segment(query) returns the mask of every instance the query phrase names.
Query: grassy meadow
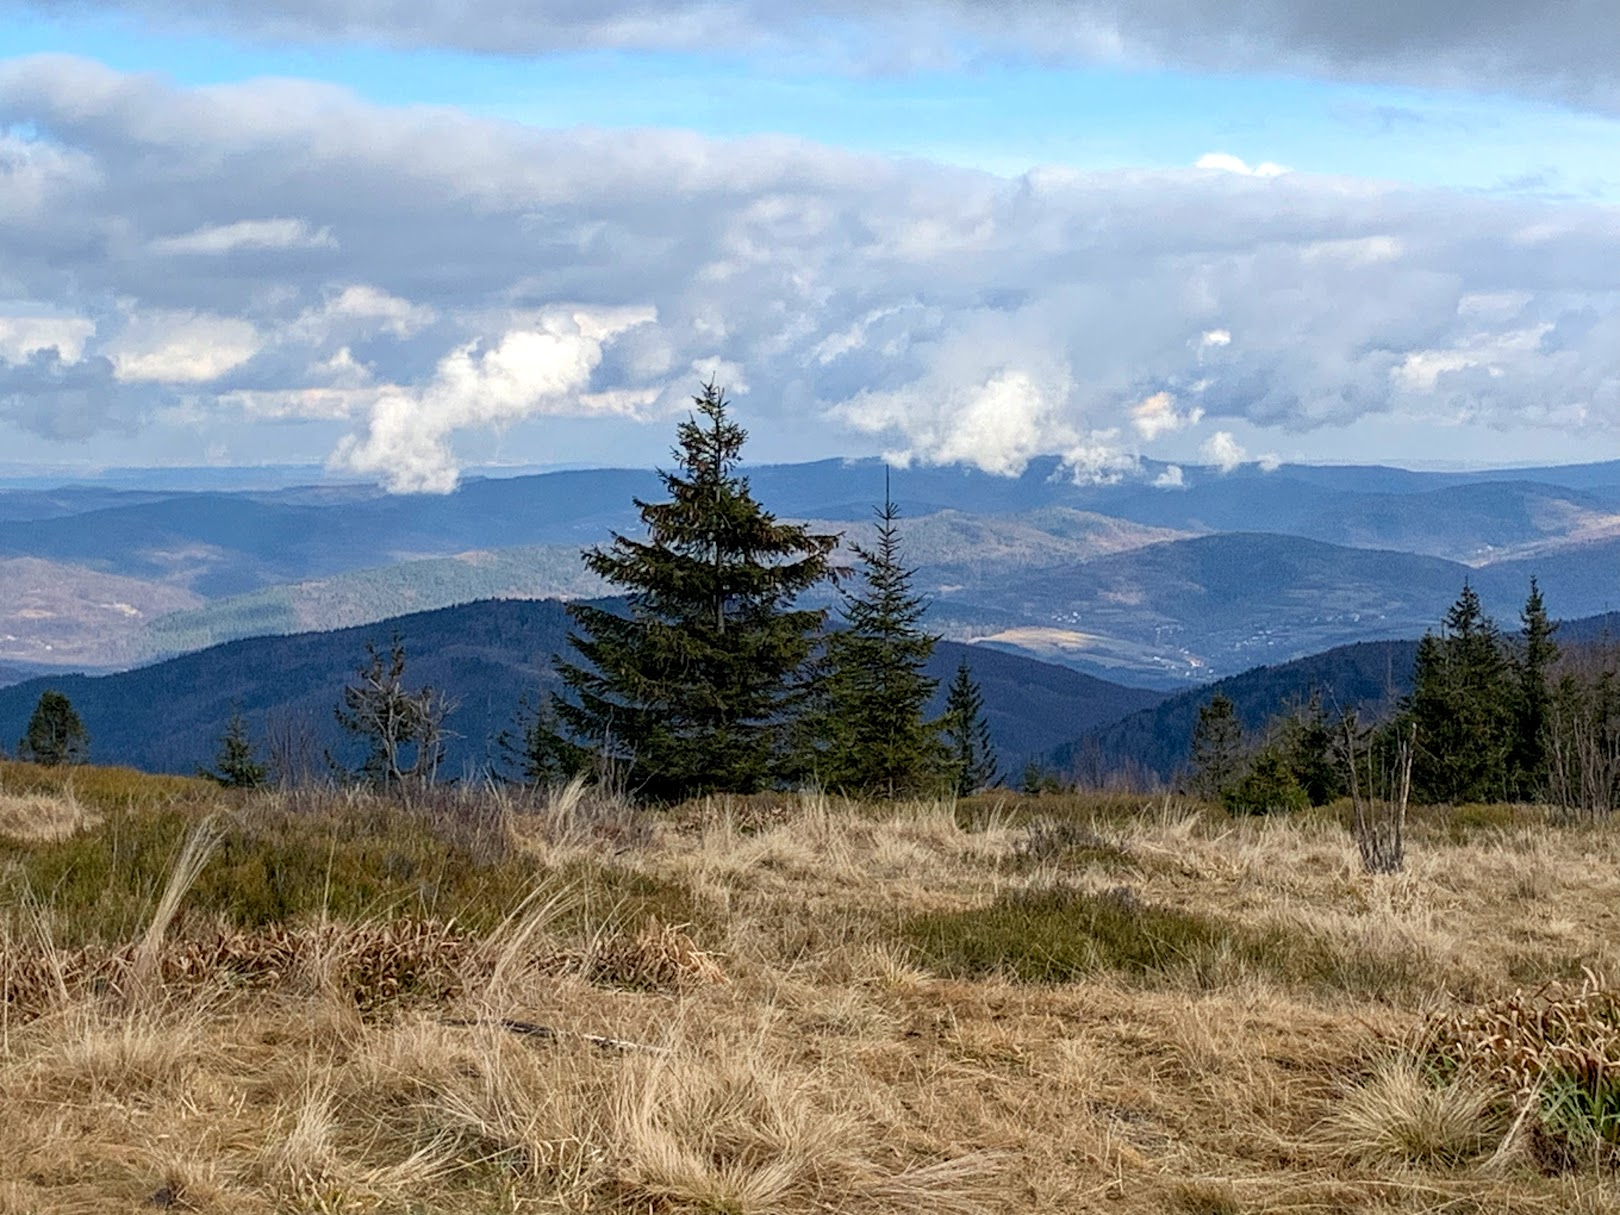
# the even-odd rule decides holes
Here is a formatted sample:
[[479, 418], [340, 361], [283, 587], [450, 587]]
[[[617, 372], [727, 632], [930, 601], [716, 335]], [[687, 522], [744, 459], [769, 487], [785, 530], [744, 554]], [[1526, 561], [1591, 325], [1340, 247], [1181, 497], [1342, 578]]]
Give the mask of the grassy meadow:
[[1604, 982], [1620, 975], [1620, 831], [1609, 825], [1556, 826], [1533, 806], [1414, 810], [1404, 874], [1366, 877], [1339, 812], [1238, 820], [1186, 800], [1105, 795], [988, 796], [957, 803], [854, 805], [812, 794], [694, 802], [653, 814], [576, 786], [546, 794], [440, 788], [400, 803], [348, 792], [225, 793], [204, 782], [107, 769], [0, 768], [0, 1212], [620, 1212], [1121, 1212], [1620, 1212], [1620, 998]]

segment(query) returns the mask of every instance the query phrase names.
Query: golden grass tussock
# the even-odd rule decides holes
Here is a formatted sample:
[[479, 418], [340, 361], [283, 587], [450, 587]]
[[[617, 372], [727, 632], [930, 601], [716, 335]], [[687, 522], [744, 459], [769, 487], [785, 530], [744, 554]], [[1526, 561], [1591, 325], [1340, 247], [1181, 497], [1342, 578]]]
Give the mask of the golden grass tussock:
[[59, 841], [94, 825], [100, 817], [69, 794], [13, 794], [0, 792], [0, 836], [23, 843]]
[[224, 802], [184, 786], [131, 811], [59, 787], [22, 789], [15, 764], [0, 772], [8, 799], [81, 799], [70, 828], [0, 834], [0, 1213], [105, 1211], [513, 1213], [919, 1212], [1620, 1212], [1620, 999], [1599, 976], [1616, 973], [1620, 833], [1603, 824], [1556, 828], [1528, 809], [1414, 812], [1406, 874], [1367, 878], [1348, 834], [1331, 813], [1239, 820], [1180, 799], [1057, 796], [862, 806], [818, 793], [709, 799], [655, 814], [579, 783], [542, 794], [466, 790], [392, 806], [360, 795], [266, 794]]

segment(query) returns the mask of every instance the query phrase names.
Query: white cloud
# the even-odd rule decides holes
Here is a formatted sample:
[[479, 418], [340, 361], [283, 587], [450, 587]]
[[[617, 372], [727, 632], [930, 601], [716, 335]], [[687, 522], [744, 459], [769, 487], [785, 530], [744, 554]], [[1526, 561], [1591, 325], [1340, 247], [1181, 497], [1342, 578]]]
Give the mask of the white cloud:
[[1184, 471], [1180, 465], [1171, 464], [1166, 466], [1152, 482], [1155, 488], [1173, 489], [1185, 488]]
[[1018, 475], [1033, 457], [1051, 450], [1054, 439], [1071, 434], [1060, 417], [1071, 386], [1065, 374], [1040, 374], [1023, 368], [1000, 368], [971, 383], [954, 382], [945, 376], [931, 377], [929, 383], [886, 393], [862, 391], [836, 411], [855, 428], [869, 433], [902, 432], [910, 441], [910, 447], [894, 454], [905, 464], [915, 459], [937, 463], [964, 462], [1001, 475]]
[[1217, 468], [1221, 474], [1229, 474], [1249, 460], [1248, 453], [1234, 438], [1230, 432], [1222, 430], [1216, 432], [1204, 441], [1199, 450], [1202, 458], [1205, 462]]
[[474, 427], [500, 427], [536, 414], [626, 412], [636, 408], [636, 398], [625, 394], [587, 394], [583, 391], [601, 360], [603, 345], [618, 334], [654, 318], [647, 310], [547, 312], [530, 328], [507, 331], [493, 347], [472, 341], [441, 359], [432, 380], [419, 391], [392, 384], [374, 391], [364, 436], [346, 436], [331, 457], [333, 466], [379, 477], [391, 491], [443, 493], [456, 488], [458, 468], [449, 441], [454, 431]]
[[153, 310], [135, 313], [106, 350], [119, 381], [197, 384], [213, 381], [252, 358], [263, 346], [255, 327], [243, 319], [175, 311]]
[[1281, 467], [1282, 459], [1274, 453], [1266, 453], [1252, 457], [1230, 432], [1222, 430], [1214, 433], [1201, 444], [1199, 451], [1201, 458], [1208, 464], [1214, 466], [1223, 476], [1246, 464], [1255, 464], [1262, 472], [1271, 473]]
[[1151, 442], [1162, 436], [1196, 424], [1203, 418], [1203, 409], [1196, 407], [1184, 412], [1177, 410], [1175, 397], [1167, 391], [1161, 391], [1146, 398], [1130, 409], [1131, 424], [1144, 441]]
[[1536, 353], [1544, 338], [1555, 329], [1552, 323], [1544, 322], [1523, 328], [1509, 327], [1504, 331], [1492, 333], [1477, 333], [1449, 348], [1425, 349], [1408, 352], [1391, 372], [1392, 378], [1403, 388], [1418, 392], [1434, 392], [1445, 374], [1478, 368], [1495, 379], [1506, 375], [1506, 367]]
[[218, 256], [244, 250], [336, 249], [338, 245], [327, 228], [315, 230], [302, 220], [280, 218], [263, 220], [245, 220], [223, 225], [207, 226], [179, 236], [159, 238], [152, 242], [153, 251], [161, 254]]
[[[1128, 475], [1134, 459], [1200, 421], [1229, 435], [1342, 427], [1371, 416], [1492, 428], [1545, 427], [1601, 439], [1620, 432], [1620, 224], [1611, 208], [1411, 189], [1292, 173], [1276, 179], [1200, 172], [1034, 173], [1020, 180], [773, 139], [718, 141], [678, 132], [545, 131], [437, 110], [381, 108], [334, 89], [279, 81], [194, 90], [68, 58], [0, 64], [0, 238], [9, 311], [59, 327], [11, 327], [0, 341], [0, 419], [56, 439], [145, 426], [183, 394], [191, 417], [218, 415], [241, 453], [283, 419], [349, 420], [356, 427], [342, 458], [402, 486], [453, 481], [455, 434], [552, 412], [599, 419], [616, 436], [679, 405], [710, 369], [745, 401], [753, 435], [831, 433], [830, 441], [1015, 473], [1042, 452], [1063, 455], [1080, 476]], [[287, 216], [335, 242], [316, 257], [175, 257], [152, 248], [174, 234], [174, 199], [184, 196], [190, 233], [228, 231], [246, 215]]]
[[36, 353], [54, 351], [63, 363], [72, 364], [81, 360], [85, 343], [95, 332], [95, 323], [87, 318], [55, 315], [0, 315], [0, 360], [15, 364], [23, 362]]
[[1138, 457], [1119, 447], [1117, 430], [1094, 431], [1085, 441], [1071, 445], [1061, 453], [1065, 465], [1075, 483], [1098, 485], [1114, 484], [1140, 473], [1141, 465]]
[[1251, 166], [1240, 158], [1223, 152], [1212, 152], [1201, 155], [1195, 163], [1197, 169], [1216, 170], [1244, 176], [1267, 178], [1279, 177], [1289, 172], [1287, 168], [1272, 162], [1264, 162]]

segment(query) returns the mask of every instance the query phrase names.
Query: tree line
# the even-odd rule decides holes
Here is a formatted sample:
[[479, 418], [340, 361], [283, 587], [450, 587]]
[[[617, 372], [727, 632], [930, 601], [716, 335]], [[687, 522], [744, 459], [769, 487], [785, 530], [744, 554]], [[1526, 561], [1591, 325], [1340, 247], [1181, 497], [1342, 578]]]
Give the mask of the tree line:
[[1532, 577], [1516, 633], [1506, 633], [1485, 613], [1477, 592], [1466, 583], [1436, 632], [1428, 633], [1418, 644], [1411, 688], [1380, 721], [1362, 722], [1352, 713], [1334, 711], [1319, 692], [1272, 718], [1254, 739], [1246, 736], [1230, 699], [1218, 694], [1200, 709], [1188, 763], [1188, 789], [1239, 812], [1256, 813], [1326, 804], [1348, 795], [1352, 770], [1386, 771], [1402, 746], [1410, 753], [1410, 795], [1420, 803], [1536, 802], [1574, 814], [1608, 814], [1620, 801], [1620, 647], [1606, 640], [1561, 647], [1539, 586]]
[[[640, 539], [618, 534], [583, 555], [589, 568], [627, 596], [623, 614], [592, 604], [571, 604], [570, 657], [552, 656], [562, 688], [521, 705], [514, 726], [495, 741], [517, 778], [538, 785], [580, 777], [612, 781], [652, 801], [811, 784], [853, 796], [893, 798], [974, 791], [996, 782], [997, 766], [979, 691], [964, 660], [950, 682], [943, 716], [925, 716], [938, 682], [924, 672], [938, 639], [922, 625], [926, 606], [904, 561], [899, 512], [886, 483], [872, 545], [852, 545], [853, 569], [834, 564], [840, 537], [778, 520], [757, 501], [739, 467], [747, 432], [732, 419], [724, 392], [711, 380], [694, 399], [694, 411], [677, 429], [673, 469], [661, 474], [666, 499], [634, 502], [646, 531]], [[337, 723], [365, 749], [359, 767], [332, 774], [386, 788], [406, 788], [438, 780], [454, 702], [434, 689], [408, 686], [406, 646], [396, 634], [386, 649], [372, 645], [334, 710]], [[18, 752], [41, 763], [80, 762], [88, 755], [88, 736], [64, 695], [46, 692]], [[213, 767], [201, 773], [229, 786], [259, 786], [269, 777], [239, 712], [233, 711]], [[836, 612], [803, 604], [808, 593], [829, 586], [836, 591]]]

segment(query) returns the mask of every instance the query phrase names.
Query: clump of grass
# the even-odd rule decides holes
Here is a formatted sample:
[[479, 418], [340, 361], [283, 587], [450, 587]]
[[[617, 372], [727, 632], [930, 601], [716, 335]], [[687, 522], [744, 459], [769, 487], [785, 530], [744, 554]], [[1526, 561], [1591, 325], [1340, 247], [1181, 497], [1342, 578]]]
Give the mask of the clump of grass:
[[[383, 802], [331, 807], [321, 814], [294, 815], [269, 802], [220, 820], [217, 843], [187, 892], [185, 917], [250, 929], [312, 917], [383, 920], [407, 916], [453, 919], [475, 928], [492, 925], [547, 873], [517, 855], [490, 860], [441, 835], [430, 820]], [[64, 947], [129, 938], [150, 920], [197, 816], [179, 809], [111, 811], [100, 825], [62, 840], [0, 841], [0, 873], [12, 889], [30, 891], [50, 906], [54, 936]]]
[[116, 994], [133, 1004], [149, 1002], [163, 993], [259, 990], [327, 989], [365, 1013], [423, 1003], [443, 1003], [459, 994], [469, 973], [478, 970], [466, 937], [450, 924], [434, 921], [401, 920], [383, 923], [315, 923], [291, 928], [279, 926], [248, 931], [226, 929], [176, 940], [147, 939], [114, 947], [93, 944], [66, 951], [41, 942], [9, 943], [0, 973], [0, 1004], [15, 1020], [28, 1021], [80, 999]]
[[925, 966], [950, 977], [1001, 975], [1021, 982], [1068, 983], [1103, 971], [1173, 979], [1207, 991], [1249, 976], [1257, 976], [1304, 989], [1378, 997], [1421, 988], [1426, 978], [1421, 959], [1382, 943], [1363, 948], [1284, 923], [1243, 924], [1200, 911], [1171, 908], [1144, 901], [1126, 886], [1097, 893], [1062, 884], [1004, 892], [986, 907], [914, 917], [903, 926], [903, 936]]
[[1426, 1058], [1441, 1072], [1487, 1086], [1513, 1104], [1536, 1111], [1532, 1140], [1535, 1157], [1545, 1166], [1558, 1171], [1583, 1163], [1620, 1163], [1620, 994], [1589, 972], [1580, 986], [1549, 984], [1534, 994], [1518, 992], [1472, 1008], [1431, 1018], [1423, 1037]]
[[1044, 888], [1006, 892], [985, 908], [915, 917], [906, 925], [905, 934], [927, 963], [952, 978], [1001, 974], [1026, 982], [1068, 982], [1099, 971], [1160, 972], [1232, 946], [1236, 935], [1231, 927], [1209, 916], [1148, 905], [1124, 887], [1097, 894], [1061, 884]]
[[719, 960], [713, 953], [703, 950], [685, 930], [685, 925], [666, 924], [654, 918], [647, 920], [636, 932], [607, 935], [587, 951], [586, 973], [595, 981], [634, 990], [677, 992], [692, 985], [723, 983], [726, 977]]
[[1098, 868], [1110, 872], [1128, 872], [1138, 868], [1136, 860], [1126, 848], [1099, 835], [1091, 825], [1071, 819], [1035, 819], [1027, 824], [1013, 846], [1013, 862], [1016, 867], [1027, 868], [1049, 865], [1067, 869]]
[[24, 843], [63, 840], [94, 824], [100, 818], [70, 794], [49, 794], [39, 793], [13, 794], [0, 792], [0, 837]]
[[1458, 1075], [1442, 1081], [1413, 1057], [1399, 1057], [1381, 1063], [1364, 1082], [1345, 1089], [1321, 1132], [1324, 1145], [1337, 1154], [1371, 1168], [1398, 1165], [1450, 1168], [1479, 1159], [1499, 1144], [1507, 1125], [1504, 1105], [1497, 1091], [1474, 1076]]

